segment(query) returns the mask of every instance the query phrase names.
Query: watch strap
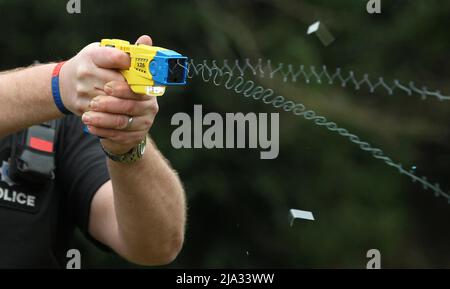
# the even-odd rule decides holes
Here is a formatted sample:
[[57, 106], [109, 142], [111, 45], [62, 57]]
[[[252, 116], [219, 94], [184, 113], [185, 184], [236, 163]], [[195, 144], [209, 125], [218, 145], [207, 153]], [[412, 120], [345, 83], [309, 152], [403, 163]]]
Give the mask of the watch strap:
[[139, 143], [139, 144], [128, 152], [127, 152], [123, 154], [114, 154], [108, 151], [101, 145], [103, 151], [106, 155], [107, 157], [116, 162], [122, 163], [126, 163], [128, 164], [136, 162], [139, 159], [144, 155], [146, 143], [146, 138]]

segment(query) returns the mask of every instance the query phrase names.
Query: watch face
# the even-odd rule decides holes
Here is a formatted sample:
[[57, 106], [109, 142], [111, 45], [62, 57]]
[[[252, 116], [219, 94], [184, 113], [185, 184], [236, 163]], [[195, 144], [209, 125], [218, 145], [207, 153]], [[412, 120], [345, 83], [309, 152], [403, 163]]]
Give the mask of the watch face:
[[139, 153], [141, 157], [143, 154], [144, 154], [146, 146], [145, 144], [139, 144]]

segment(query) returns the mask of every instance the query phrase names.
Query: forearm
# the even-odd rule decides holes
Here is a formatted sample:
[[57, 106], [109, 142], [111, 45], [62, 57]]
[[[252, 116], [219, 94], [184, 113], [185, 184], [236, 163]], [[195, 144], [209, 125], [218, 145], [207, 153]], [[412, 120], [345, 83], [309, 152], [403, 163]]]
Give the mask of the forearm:
[[126, 249], [126, 255], [135, 260], [145, 260], [144, 263], [151, 259], [156, 263], [164, 263], [171, 262], [179, 252], [184, 239], [185, 211], [185, 198], [182, 186], [176, 174], [170, 167], [152, 142], [148, 142], [145, 156], [133, 164], [122, 164], [108, 160], [108, 166], [113, 187], [115, 209], [119, 235]]
[[2, 137], [30, 126], [36, 124], [61, 117], [62, 115], [58, 110], [53, 101], [51, 91], [51, 75], [55, 64], [46, 64], [27, 68], [6, 72], [0, 74], [0, 101], [2, 110], [0, 114], [0, 137]]

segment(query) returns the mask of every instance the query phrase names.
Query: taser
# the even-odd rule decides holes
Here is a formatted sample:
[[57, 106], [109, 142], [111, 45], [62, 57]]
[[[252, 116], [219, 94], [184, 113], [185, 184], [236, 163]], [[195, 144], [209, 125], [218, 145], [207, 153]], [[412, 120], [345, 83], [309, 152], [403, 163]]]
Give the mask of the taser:
[[116, 39], [102, 39], [100, 46], [116, 48], [122, 50], [130, 56], [131, 64], [129, 68], [121, 71], [133, 92], [140, 94], [145, 94], [153, 96], [160, 96], [164, 94], [166, 86], [178, 86], [186, 84], [187, 72], [187, 57], [169, 49], [141, 44], [131, 44], [127, 41]]

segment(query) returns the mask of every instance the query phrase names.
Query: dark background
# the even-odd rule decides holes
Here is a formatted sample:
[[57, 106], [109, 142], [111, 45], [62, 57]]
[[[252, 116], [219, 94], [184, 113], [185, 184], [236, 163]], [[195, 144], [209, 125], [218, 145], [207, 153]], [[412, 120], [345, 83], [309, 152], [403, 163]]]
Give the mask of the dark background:
[[[185, 185], [189, 207], [185, 246], [177, 260], [167, 267], [184, 268], [268, 268], [366, 268], [366, 251], [374, 247], [381, 251], [382, 268], [450, 268], [450, 207], [445, 199], [439, 198], [357, 147], [346, 139], [291, 114], [280, 112], [280, 156], [274, 160], [259, 160], [259, 150], [241, 149], [174, 149], [169, 141], [174, 128], [169, 122], [173, 114], [182, 111], [193, 115], [193, 104], [202, 104], [204, 112], [275, 112], [268, 106], [207, 83], [196, 77], [184, 88], [171, 88], [159, 99], [160, 111], [151, 133], [160, 149], [179, 173]], [[337, 67], [376, 79], [381, 76], [389, 83], [396, 79], [450, 94], [449, 37], [450, 1], [384, 0], [380, 16], [366, 13], [366, 1], [329, 0], [241, 1], [234, 0], [164, 1], [137, 0], [119, 1], [81, 0], [81, 14], [67, 14], [65, 1], [0, 0], [0, 16], [2, 36], [0, 40], [1, 70], [30, 65], [35, 61], [46, 62], [70, 58], [86, 45], [104, 38], [119, 38], [134, 42], [142, 33], [151, 35], [156, 45], [175, 50], [196, 60], [262, 58], [287, 64]], [[447, 191], [450, 187], [449, 142], [450, 101], [439, 101], [434, 98], [423, 100], [417, 95], [410, 96], [398, 91], [390, 96], [382, 88], [371, 94], [365, 86], [358, 91], [337, 85], [284, 82], [280, 79], [258, 79], [259, 83], [305, 105], [383, 150], [407, 169], [415, 167], [417, 174], [427, 176]], [[135, 267], [116, 256], [97, 250], [78, 233], [72, 248], [80, 248], [83, 268]], [[337, 39], [326, 48], [314, 35], [306, 35], [307, 26], [318, 20], [322, 21]], [[299, 221], [289, 227], [288, 212], [292, 207], [314, 212], [317, 221]]]

